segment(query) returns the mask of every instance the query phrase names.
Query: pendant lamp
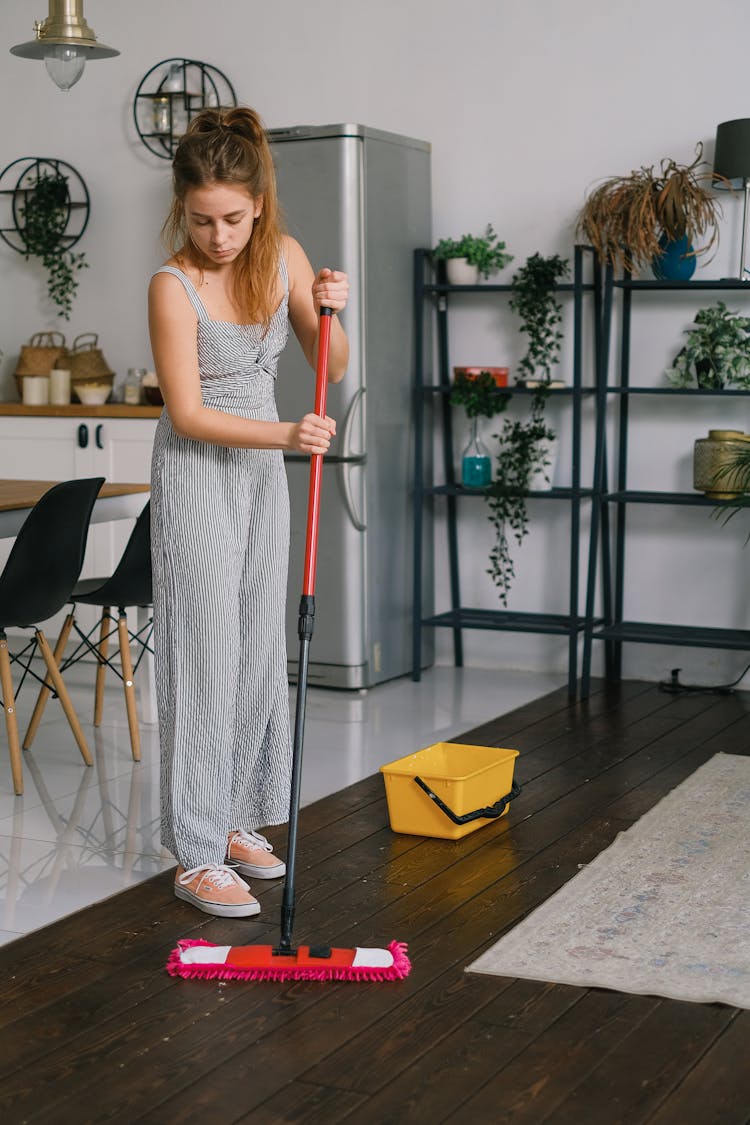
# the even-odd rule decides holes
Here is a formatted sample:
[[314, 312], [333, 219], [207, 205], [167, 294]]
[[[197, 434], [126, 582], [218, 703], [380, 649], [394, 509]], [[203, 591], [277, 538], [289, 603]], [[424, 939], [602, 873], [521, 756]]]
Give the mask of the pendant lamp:
[[49, 14], [46, 20], [34, 23], [35, 39], [12, 47], [10, 53], [24, 58], [44, 59], [47, 71], [60, 90], [67, 91], [80, 79], [87, 59], [108, 58], [117, 56], [120, 52], [97, 41], [95, 33], [88, 25], [83, 15], [83, 0], [49, 0]]

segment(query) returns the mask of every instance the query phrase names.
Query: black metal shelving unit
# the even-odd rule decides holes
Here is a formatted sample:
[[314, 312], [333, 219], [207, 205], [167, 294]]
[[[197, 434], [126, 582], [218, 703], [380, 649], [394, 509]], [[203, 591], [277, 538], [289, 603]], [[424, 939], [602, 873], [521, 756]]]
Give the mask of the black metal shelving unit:
[[[588, 294], [594, 300], [593, 365], [595, 374], [600, 368], [602, 299], [602, 283], [599, 269], [593, 266], [592, 281], [584, 282], [584, 258], [594, 256], [588, 247], [575, 246], [573, 283], [558, 285], [557, 292], [573, 296], [573, 326], [572, 385], [548, 391], [550, 398], [569, 399], [572, 412], [571, 486], [528, 493], [531, 500], [566, 502], [570, 511], [569, 596], [565, 612], [557, 614], [472, 608], [461, 603], [457, 515], [458, 502], [484, 496], [482, 489], [466, 489], [456, 482], [450, 372], [449, 309], [452, 297], [462, 294], [490, 295], [513, 292], [510, 284], [449, 285], [437, 279], [436, 264], [428, 250], [416, 250], [414, 268], [415, 367], [413, 667], [412, 676], [416, 682], [421, 678], [424, 628], [446, 627], [452, 630], [455, 665], [463, 666], [463, 630], [472, 629], [567, 636], [568, 640], [568, 692], [574, 698], [578, 689], [578, 651], [586, 620], [579, 611], [581, 502], [593, 496], [592, 487], [581, 487], [582, 404], [585, 395], [595, 395], [596, 387], [583, 385], [583, 303]], [[424, 527], [426, 506], [437, 499], [445, 501], [450, 607], [439, 612], [424, 612]], [[437, 405], [437, 423], [440, 427], [442, 454], [442, 483], [434, 484], [426, 470], [428, 446], [432, 441], [430, 404]], [[427, 370], [426, 332], [435, 329], [437, 350], [434, 370]], [[498, 395], [532, 395], [532, 388], [511, 386], [497, 390]]]
[[[621, 334], [619, 358], [619, 383], [609, 385], [603, 377], [598, 389], [597, 434], [594, 477], [595, 501], [592, 513], [592, 547], [587, 591], [581, 685], [582, 697], [589, 693], [592, 641], [605, 641], [605, 676], [610, 679], [621, 678], [623, 643], [640, 643], [739, 650], [750, 650], [750, 630], [705, 627], [625, 620], [624, 592], [627, 509], [629, 505], [662, 505], [719, 508], [723, 502], [698, 493], [638, 490], [628, 488], [629, 403], [634, 396], [659, 396], [662, 401], [667, 398], [750, 397], [750, 392], [731, 388], [715, 390], [630, 385], [630, 356], [634, 294], [658, 292], [741, 291], [750, 296], [750, 283], [738, 279], [673, 281], [635, 280], [628, 276], [615, 281], [610, 270], [606, 272], [603, 297], [602, 354], [607, 357], [616, 292], [621, 295]], [[606, 429], [612, 403], [617, 413], [615, 424], [617, 451], [616, 483], [610, 490], [607, 481]], [[602, 551], [601, 562], [603, 616], [594, 618], [595, 575], [598, 549]], [[610, 533], [610, 513], [614, 509], [614, 523]], [[600, 370], [607, 372], [606, 357]]]

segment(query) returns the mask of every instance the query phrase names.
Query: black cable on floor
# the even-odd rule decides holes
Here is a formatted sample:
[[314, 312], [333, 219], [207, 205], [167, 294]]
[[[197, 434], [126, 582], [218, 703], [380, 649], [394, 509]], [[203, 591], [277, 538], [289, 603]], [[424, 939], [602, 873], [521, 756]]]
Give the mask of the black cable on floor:
[[740, 682], [750, 669], [750, 662], [735, 680], [728, 684], [720, 685], [690, 685], [680, 682], [679, 678], [680, 668], [671, 669], [671, 678], [667, 681], [660, 681], [658, 685], [659, 690], [671, 694], [695, 693], [725, 695], [732, 693], [735, 686]]

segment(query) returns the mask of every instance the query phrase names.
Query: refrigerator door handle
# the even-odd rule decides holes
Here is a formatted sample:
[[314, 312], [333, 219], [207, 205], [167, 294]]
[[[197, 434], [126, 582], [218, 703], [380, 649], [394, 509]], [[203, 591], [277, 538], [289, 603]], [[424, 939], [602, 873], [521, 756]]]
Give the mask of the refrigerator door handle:
[[355, 393], [352, 398], [346, 413], [342, 427], [341, 440], [341, 456], [347, 460], [354, 458], [362, 459], [363, 453], [354, 453], [351, 448], [351, 442], [354, 425], [355, 416], [357, 408], [360, 404], [364, 405], [365, 387], [360, 387]]
[[352, 493], [350, 475], [354, 468], [366, 464], [366, 457], [353, 457], [345, 461], [337, 462], [339, 482], [345, 508], [350, 521], [357, 531], [364, 532], [367, 526], [364, 517], [360, 518], [356, 510]]
[[357, 531], [362, 532], [366, 530], [366, 523], [363, 512], [361, 519], [356, 510], [351, 484], [351, 475], [354, 464], [364, 465], [366, 461], [365, 454], [355, 454], [351, 448], [355, 417], [358, 405], [364, 407], [365, 387], [360, 387], [353, 396], [346, 413], [342, 427], [341, 440], [341, 459], [338, 464], [339, 481], [346, 510], [353, 525]]

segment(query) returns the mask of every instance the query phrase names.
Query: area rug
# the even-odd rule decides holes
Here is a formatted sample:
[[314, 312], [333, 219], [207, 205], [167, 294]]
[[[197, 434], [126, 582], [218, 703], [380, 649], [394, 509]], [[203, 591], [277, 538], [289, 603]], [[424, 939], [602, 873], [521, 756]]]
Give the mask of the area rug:
[[679, 785], [563, 887], [471, 964], [466, 971], [617, 990], [699, 1002], [719, 1002], [750, 1009], [750, 757], [717, 754]]

